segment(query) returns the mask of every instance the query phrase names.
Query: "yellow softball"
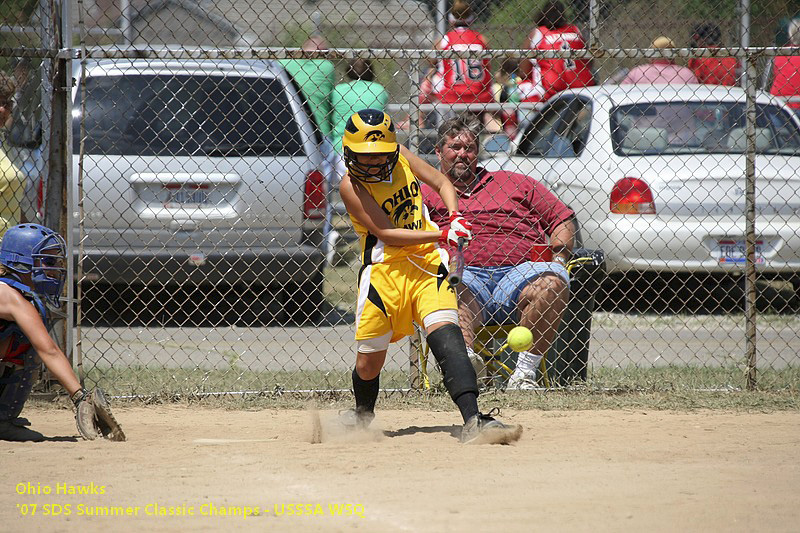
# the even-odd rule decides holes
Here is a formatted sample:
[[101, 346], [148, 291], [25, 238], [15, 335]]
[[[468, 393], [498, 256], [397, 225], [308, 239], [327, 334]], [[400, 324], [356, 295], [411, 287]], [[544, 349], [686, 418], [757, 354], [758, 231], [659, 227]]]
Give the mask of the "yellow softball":
[[529, 350], [533, 345], [533, 334], [529, 328], [522, 326], [518, 326], [511, 329], [507, 337], [507, 343], [511, 351], [520, 352]]

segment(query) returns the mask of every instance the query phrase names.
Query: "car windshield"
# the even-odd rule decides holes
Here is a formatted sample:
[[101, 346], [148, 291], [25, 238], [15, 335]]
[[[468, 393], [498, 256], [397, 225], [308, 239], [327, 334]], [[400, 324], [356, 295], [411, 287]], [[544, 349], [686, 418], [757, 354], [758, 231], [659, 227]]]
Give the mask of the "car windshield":
[[[86, 153], [107, 155], [176, 156], [292, 156], [304, 154], [301, 137], [284, 88], [278, 79], [242, 77], [173, 75], [92, 76], [86, 80]], [[73, 123], [76, 154], [80, 138], [80, 118], [77, 113]], [[80, 90], [73, 109], [80, 110]]]
[[[623, 156], [674, 154], [721, 153], [744, 154], [748, 145], [745, 130], [745, 103], [711, 102], [698, 103], [690, 102], [668, 102], [664, 103], [647, 103], [619, 106], [612, 110], [610, 123], [614, 153]], [[800, 155], [800, 131], [789, 113], [776, 106], [759, 104], [756, 109], [755, 146], [758, 154]]]
[[524, 156], [533, 157], [564, 158], [580, 156], [588, 142], [592, 113], [592, 107], [590, 102], [581, 98], [566, 97], [553, 100], [534, 120], [531, 125], [525, 132], [521, 139], [517, 153]]

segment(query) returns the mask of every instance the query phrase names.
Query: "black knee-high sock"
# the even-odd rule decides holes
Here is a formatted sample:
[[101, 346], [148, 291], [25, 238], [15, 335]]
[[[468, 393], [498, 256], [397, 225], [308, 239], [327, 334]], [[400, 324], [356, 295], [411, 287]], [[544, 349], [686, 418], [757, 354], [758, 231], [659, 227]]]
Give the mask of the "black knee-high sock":
[[466, 347], [462, 333], [459, 327], [454, 324], [445, 324], [426, 336], [428, 344], [442, 371], [445, 385], [452, 399], [459, 409], [465, 422], [479, 412], [477, 403], [478, 389], [476, 373], [467, 355]]
[[371, 380], [363, 380], [354, 368], [352, 373], [353, 389], [356, 402], [356, 410], [362, 412], [374, 412], [375, 406], [379, 392], [379, 384], [380, 374]]
[[479, 412], [476, 393], [471, 392], [464, 393], [454, 400], [461, 413], [464, 423], [473, 416], [477, 415]]

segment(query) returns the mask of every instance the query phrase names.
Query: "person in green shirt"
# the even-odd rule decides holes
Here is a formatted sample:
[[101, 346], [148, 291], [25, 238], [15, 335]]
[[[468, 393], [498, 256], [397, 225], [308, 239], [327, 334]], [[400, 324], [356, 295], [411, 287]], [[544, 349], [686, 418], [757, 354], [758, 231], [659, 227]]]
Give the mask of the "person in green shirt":
[[[322, 59], [284, 59], [278, 61], [294, 79], [301, 90], [313, 114], [317, 126], [323, 137], [329, 140], [331, 132], [331, 122], [330, 118], [331, 104], [331, 93], [335, 84], [335, 66], [330, 60]], [[328, 45], [324, 38], [320, 36], [308, 38], [302, 46], [303, 51], [323, 51], [328, 50]]]
[[[328, 59], [284, 59], [278, 61], [296, 82], [313, 114], [317, 129], [321, 135], [320, 151], [323, 158], [321, 171], [325, 177], [328, 184], [329, 197], [326, 207], [325, 223], [323, 229], [323, 236], [326, 258], [331, 262], [336, 239], [338, 235], [332, 227], [332, 211], [330, 199], [330, 195], [335, 177], [334, 170], [335, 155], [331, 140], [331, 94], [336, 81], [334, 64]], [[305, 51], [325, 51], [329, 49], [327, 41], [321, 36], [312, 36], [304, 42], [301, 48]]]
[[376, 109], [380, 111], [384, 110], [388, 101], [388, 93], [382, 85], [374, 81], [374, 73], [371, 62], [367, 59], [357, 58], [350, 61], [346, 75], [349, 81], [336, 85], [331, 95], [331, 102], [332, 110], [331, 117], [333, 146], [338, 156], [335, 161], [335, 181], [334, 186], [336, 186], [343, 176], [346, 170], [343, 154], [342, 142], [346, 123], [353, 114], [364, 109]]

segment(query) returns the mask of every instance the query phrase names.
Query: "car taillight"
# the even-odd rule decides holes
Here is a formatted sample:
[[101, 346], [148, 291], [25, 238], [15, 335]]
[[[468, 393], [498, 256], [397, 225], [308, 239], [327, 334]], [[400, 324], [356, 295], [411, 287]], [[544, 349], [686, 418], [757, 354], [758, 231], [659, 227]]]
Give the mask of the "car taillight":
[[323, 174], [317, 170], [313, 170], [307, 175], [305, 183], [303, 211], [304, 218], [315, 220], [324, 218], [326, 209], [325, 180]]
[[625, 177], [616, 182], [610, 194], [610, 212], [620, 214], [656, 214], [656, 210], [652, 193], [650, 188], [645, 181], [637, 178]]

